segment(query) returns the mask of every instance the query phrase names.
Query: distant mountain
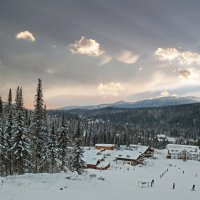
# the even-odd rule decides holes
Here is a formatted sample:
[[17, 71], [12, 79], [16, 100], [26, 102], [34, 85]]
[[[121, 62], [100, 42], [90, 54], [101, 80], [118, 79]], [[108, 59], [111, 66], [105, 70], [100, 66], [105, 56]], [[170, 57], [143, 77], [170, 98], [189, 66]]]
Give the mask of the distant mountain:
[[163, 107], [167, 106], [182, 105], [187, 104], [200, 103], [200, 98], [194, 97], [182, 97], [170, 96], [168, 97], [160, 97], [158, 98], [145, 100], [131, 103], [132, 102], [120, 102], [122, 101], [110, 105], [110, 107], [121, 108], [137, 108], [154, 107]]
[[132, 102], [120, 101], [115, 103], [109, 104], [105, 104], [86, 106], [68, 106], [61, 108], [58, 109], [61, 110], [69, 110], [80, 109], [91, 110], [100, 109], [108, 107], [117, 108], [130, 108], [128, 109], [134, 108], [138, 108], [157, 107], [162, 107], [180, 105], [198, 103], [200, 103], [200, 98], [194, 97], [182, 97], [170, 96], [168, 97], [162, 97], [151, 99], [136, 102]]
[[57, 109], [60, 110], [70, 110], [79, 109], [92, 110], [105, 108], [110, 106], [112, 104], [99, 104], [101, 105], [96, 105], [82, 106], [74, 106], [76, 105], [72, 106], [67, 106]]

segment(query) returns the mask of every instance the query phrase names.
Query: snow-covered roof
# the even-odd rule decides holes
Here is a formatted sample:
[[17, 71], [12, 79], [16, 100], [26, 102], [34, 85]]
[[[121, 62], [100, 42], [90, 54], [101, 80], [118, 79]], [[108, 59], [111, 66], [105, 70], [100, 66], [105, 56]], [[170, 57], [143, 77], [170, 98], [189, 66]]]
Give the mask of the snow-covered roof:
[[116, 145], [114, 144], [96, 144], [95, 147], [114, 147]]
[[100, 162], [97, 166], [99, 168], [103, 168], [107, 167], [110, 163], [106, 161], [104, 161]]
[[142, 155], [141, 154], [139, 151], [125, 150], [120, 150], [122, 151], [117, 151], [116, 154], [116, 158], [127, 159], [132, 160], [134, 160], [139, 159], [137, 158]]
[[200, 153], [199, 148], [198, 146], [184, 145], [169, 144], [167, 145], [167, 149], [168, 149], [170, 153], [179, 153], [183, 151], [184, 150], [190, 153], [191, 154], [198, 154]]
[[87, 164], [91, 164], [93, 165], [97, 164], [97, 161], [103, 159], [103, 155], [96, 155], [101, 152], [98, 150], [86, 150], [83, 154], [83, 161]]
[[158, 141], [163, 141], [163, 139], [167, 140], [172, 143], [175, 143], [176, 139], [172, 137], [167, 136], [163, 134], [159, 134], [157, 135]]
[[138, 151], [141, 155], [142, 154], [149, 148], [148, 146], [144, 146], [140, 145], [130, 144], [129, 147], [130, 148], [134, 150], [134, 151]]

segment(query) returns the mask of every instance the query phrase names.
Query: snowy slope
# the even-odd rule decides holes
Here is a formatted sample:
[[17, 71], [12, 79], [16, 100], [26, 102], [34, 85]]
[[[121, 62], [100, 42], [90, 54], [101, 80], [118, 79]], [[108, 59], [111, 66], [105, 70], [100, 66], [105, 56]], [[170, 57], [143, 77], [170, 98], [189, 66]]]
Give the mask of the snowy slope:
[[[88, 170], [84, 175], [80, 176], [70, 173], [48, 174], [28, 174], [20, 176], [15, 176], [4, 178], [0, 178], [1, 185], [0, 186], [0, 200], [62, 200], [67, 199], [80, 200], [78, 199], [87, 200], [103, 200], [101, 199], [110, 200], [114, 199], [117, 200], [127, 199], [150, 200], [180, 200], [195, 200], [199, 199], [200, 193], [200, 162], [196, 161], [168, 160], [164, 158], [163, 152], [158, 152], [156, 160], [148, 160], [149, 166], [141, 166], [132, 167], [118, 163], [112, 162], [112, 167], [106, 171]], [[155, 183], [152, 188], [142, 188], [138, 187], [138, 181], [150, 181], [154, 179]], [[196, 191], [191, 191], [192, 184], [196, 184]], [[175, 181], [176, 187], [173, 191], [172, 186]], [[166, 171], [167, 171], [161, 179], [160, 175]], [[99, 180], [98, 177], [104, 178], [106, 180]], [[112, 155], [108, 159], [112, 160]], [[194, 177], [197, 172], [198, 176]]]

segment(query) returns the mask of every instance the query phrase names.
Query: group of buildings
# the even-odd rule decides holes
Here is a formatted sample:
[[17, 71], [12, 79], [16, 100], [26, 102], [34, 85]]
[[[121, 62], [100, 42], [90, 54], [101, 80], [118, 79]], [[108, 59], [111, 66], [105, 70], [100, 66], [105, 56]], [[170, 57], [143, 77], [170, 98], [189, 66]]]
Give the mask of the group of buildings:
[[[123, 162], [128, 164], [133, 165], [143, 164], [145, 158], [154, 157], [154, 149], [150, 147], [146, 146], [143, 146], [139, 144], [137, 145], [122, 146], [119, 148], [115, 148], [117, 147], [113, 144], [96, 144], [94, 148], [89, 147], [84, 149], [83, 159], [85, 163], [85, 168], [89, 168], [101, 170], [105, 170], [109, 168], [112, 161], [114, 161], [117, 163]], [[170, 159], [196, 160], [200, 161], [200, 151], [198, 146], [183, 145], [173, 144], [168, 144], [166, 148], [167, 148], [167, 158]]]
[[120, 149], [116, 149], [116, 146], [112, 144], [96, 144], [94, 149], [88, 148], [90, 149], [85, 149], [83, 157], [84, 163], [85, 161], [85, 166], [86, 168], [90, 168], [104, 170], [109, 168], [110, 167], [110, 163], [109, 161], [113, 160], [117, 162], [119, 161], [123, 161], [124, 162], [132, 165], [143, 164], [143, 162], [145, 157], [152, 157], [154, 153], [154, 149], [153, 149], [149, 147], [138, 145], [129, 145], [129, 147], [121, 147]]

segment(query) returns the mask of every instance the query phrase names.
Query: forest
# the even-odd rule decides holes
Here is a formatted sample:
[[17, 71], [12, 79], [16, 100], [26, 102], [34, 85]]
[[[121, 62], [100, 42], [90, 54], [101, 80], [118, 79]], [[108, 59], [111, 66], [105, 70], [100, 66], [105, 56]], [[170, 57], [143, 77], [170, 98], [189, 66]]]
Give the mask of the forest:
[[[72, 110], [68, 111], [58, 110], [48, 110], [43, 98], [43, 93], [42, 82], [39, 78], [36, 91], [33, 110], [26, 109], [24, 105], [23, 91], [21, 87], [17, 87], [15, 98], [13, 101], [12, 89], [9, 90], [7, 101], [3, 101], [0, 96], [0, 175], [3, 176], [15, 174], [22, 174], [27, 172], [36, 173], [53, 173], [68, 170], [75, 171], [79, 174], [83, 173], [84, 164], [82, 158], [84, 146], [93, 146], [98, 143], [104, 143], [120, 145], [139, 144], [161, 149], [164, 149], [169, 142], [167, 137], [172, 137], [175, 139], [175, 143], [180, 144], [200, 145], [200, 103], [193, 104], [153, 108], [124, 109], [118, 108], [108, 108], [89, 110]], [[159, 134], [167, 136], [161, 140], [157, 139]]]

